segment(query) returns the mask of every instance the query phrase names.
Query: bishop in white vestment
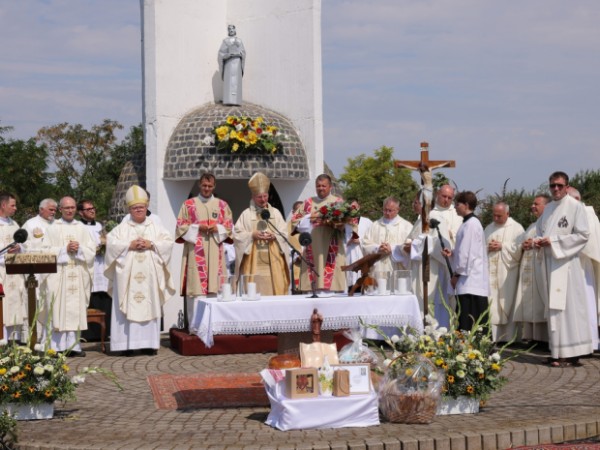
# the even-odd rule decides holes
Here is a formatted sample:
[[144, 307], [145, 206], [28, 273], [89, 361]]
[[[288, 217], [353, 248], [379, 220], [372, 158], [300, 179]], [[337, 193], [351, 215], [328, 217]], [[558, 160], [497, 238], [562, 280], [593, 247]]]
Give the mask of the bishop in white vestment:
[[168, 231], [146, 216], [148, 198], [146, 193], [141, 187], [134, 185], [127, 191], [125, 200], [132, 218], [118, 225], [108, 234], [105, 258], [105, 274], [109, 280], [109, 292], [113, 298], [110, 347], [111, 351], [123, 351], [130, 355], [133, 350], [141, 349], [145, 354], [155, 355], [160, 346], [160, 322], [163, 304], [176, 292], [168, 267], [170, 260], [174, 239]]

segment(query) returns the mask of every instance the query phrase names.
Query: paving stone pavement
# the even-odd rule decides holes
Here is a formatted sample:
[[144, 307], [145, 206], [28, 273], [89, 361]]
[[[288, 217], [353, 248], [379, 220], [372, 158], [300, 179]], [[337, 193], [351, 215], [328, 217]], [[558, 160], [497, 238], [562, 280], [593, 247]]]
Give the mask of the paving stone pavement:
[[506, 364], [503, 372], [510, 380], [501, 390], [495, 393], [477, 415], [437, 416], [431, 424], [417, 425], [383, 423], [376, 427], [301, 430], [282, 432], [264, 424], [269, 408], [204, 409], [171, 411], [156, 409], [147, 379], [150, 374], [234, 373], [255, 372], [265, 367], [271, 354], [252, 354], [184, 357], [171, 350], [165, 340], [157, 356], [118, 357], [103, 354], [96, 343], [85, 344], [87, 357], [69, 359], [73, 371], [88, 366], [99, 366], [115, 373], [125, 390], [121, 392], [101, 376], [89, 376], [77, 392], [77, 400], [63, 405], [57, 403], [54, 420], [19, 422], [19, 446], [20, 450], [65, 449], [278, 449], [459, 450], [502, 449], [544, 443], [571, 441], [600, 435], [600, 354], [582, 360], [582, 367], [552, 368], [542, 363], [548, 355], [540, 352], [520, 356]]

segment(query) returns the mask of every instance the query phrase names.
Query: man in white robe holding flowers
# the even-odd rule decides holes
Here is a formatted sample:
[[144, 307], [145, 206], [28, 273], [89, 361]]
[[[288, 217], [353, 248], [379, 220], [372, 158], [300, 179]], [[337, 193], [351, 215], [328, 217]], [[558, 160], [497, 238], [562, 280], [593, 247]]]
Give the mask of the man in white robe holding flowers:
[[160, 320], [162, 316], [162, 308], [166, 300], [176, 292], [168, 267], [174, 240], [167, 230], [147, 217], [148, 197], [144, 189], [135, 185], [127, 190], [125, 201], [131, 215], [131, 219], [118, 225], [107, 236], [105, 260], [106, 267], [105, 274], [109, 280], [109, 292], [113, 298], [113, 311], [111, 323], [111, 351], [122, 351], [127, 356], [131, 356], [133, 351], [141, 349], [144, 354], [155, 355], [160, 346]]
[[583, 204], [567, 194], [569, 178], [565, 172], [555, 172], [549, 176], [549, 185], [553, 201], [546, 206], [542, 215], [537, 222], [536, 233], [538, 237], [534, 241], [534, 246], [542, 252], [544, 256], [536, 267], [536, 279], [548, 309], [548, 328], [551, 357], [549, 361], [551, 366], [558, 367], [579, 364], [579, 357], [593, 352], [592, 338], [589, 323], [589, 312], [587, 304], [585, 275], [580, 258], [580, 253], [586, 245], [590, 234], [586, 211]]

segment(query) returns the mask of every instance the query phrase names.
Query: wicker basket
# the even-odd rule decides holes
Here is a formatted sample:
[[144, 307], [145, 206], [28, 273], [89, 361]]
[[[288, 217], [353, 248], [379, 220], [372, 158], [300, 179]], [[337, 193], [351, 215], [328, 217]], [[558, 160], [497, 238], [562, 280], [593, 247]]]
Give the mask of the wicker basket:
[[439, 395], [423, 391], [415, 391], [406, 393], [388, 392], [386, 386], [380, 390], [379, 397], [379, 407], [384, 417], [390, 422], [396, 423], [419, 424], [426, 424], [431, 423], [435, 416], [437, 411], [439, 400]]

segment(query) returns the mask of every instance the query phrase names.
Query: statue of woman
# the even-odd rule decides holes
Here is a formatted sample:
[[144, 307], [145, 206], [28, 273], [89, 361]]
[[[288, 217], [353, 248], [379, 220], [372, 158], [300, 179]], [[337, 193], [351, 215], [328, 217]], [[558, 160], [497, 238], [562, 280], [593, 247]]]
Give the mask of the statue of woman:
[[236, 35], [236, 29], [234, 25], [228, 25], [228, 37], [224, 39], [219, 50], [219, 68], [222, 75], [223, 83], [223, 97], [222, 101], [224, 105], [242, 105], [242, 79], [244, 68], [246, 52], [243, 43]]

